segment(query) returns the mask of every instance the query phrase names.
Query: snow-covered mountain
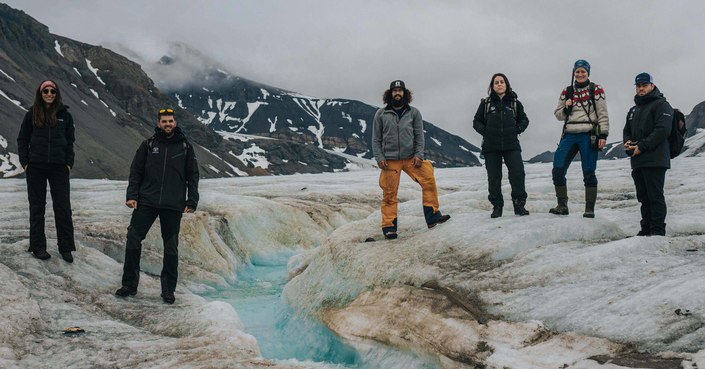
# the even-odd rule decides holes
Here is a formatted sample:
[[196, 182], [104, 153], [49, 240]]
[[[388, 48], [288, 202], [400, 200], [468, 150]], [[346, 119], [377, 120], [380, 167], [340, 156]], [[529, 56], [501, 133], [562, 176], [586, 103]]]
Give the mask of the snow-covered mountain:
[[[173, 97], [180, 107], [193, 113], [201, 122], [227, 138], [242, 134], [261, 136], [307, 144], [323, 149], [372, 160], [371, 141], [372, 118], [378, 108], [358, 101], [339, 98], [322, 98], [308, 96], [248, 80], [233, 74], [217, 63], [187, 45], [175, 43], [171, 45], [168, 54], [155, 64], [144, 65], [145, 69], [154, 79], [161, 90]], [[458, 136], [450, 134], [428, 122], [424, 122], [426, 141], [426, 156], [438, 167], [470, 166], [479, 165], [479, 149]]]
[[[224, 124], [215, 124], [209, 113], [197, 111], [195, 115], [177, 105], [188, 106], [173, 95], [173, 99], [161, 92], [138, 64], [104, 47], [87, 44], [49, 33], [48, 28], [21, 11], [0, 3], [0, 138], [0, 178], [22, 174], [17, 155], [16, 139], [22, 119], [32, 104], [37, 83], [48, 78], [55, 80], [61, 89], [64, 103], [68, 105], [76, 123], [76, 165], [72, 172], [74, 177], [126, 179], [134, 153], [141, 141], [152, 135], [156, 119], [155, 112], [164, 107], [175, 107], [178, 124], [184, 129], [196, 149], [201, 175], [207, 177], [334, 172], [374, 166], [359, 139], [350, 131], [339, 136], [330, 135], [326, 112], [308, 127], [292, 125], [301, 135], [285, 127], [287, 118], [274, 116], [275, 132], [269, 132], [271, 124], [267, 122], [265, 135], [253, 135], [261, 131], [252, 128], [261, 124], [260, 115], [252, 117], [259, 107], [271, 108], [270, 101], [284, 91], [246, 81], [247, 88], [255, 88], [260, 97], [245, 97], [240, 100], [228, 97], [233, 85], [225, 83], [222, 91], [199, 91], [204, 94], [212, 94], [212, 110], [228, 110], [227, 117], [222, 116], [222, 122], [237, 123], [237, 127], [229, 128]], [[429, 150], [429, 158], [441, 165], [473, 165], [472, 145], [462, 141], [469, 154], [457, 153], [458, 149]], [[308, 112], [307, 119], [339, 103], [320, 99], [292, 98], [288, 100], [302, 116]], [[434, 139], [454, 141], [455, 137], [430, 126]], [[178, 86], [182, 73], [169, 74], [169, 82], [164, 86]], [[370, 133], [364, 124], [349, 118], [358, 125], [359, 136]], [[205, 79], [222, 74], [219, 81], [227, 81], [229, 76], [224, 72], [211, 72]], [[165, 58], [162, 64], [175, 66]], [[263, 91], [271, 91], [271, 96], [264, 96]], [[215, 96], [222, 93], [221, 104]], [[214, 89], [219, 83], [208, 83]], [[204, 98], [202, 103], [208, 105], [208, 99]]]

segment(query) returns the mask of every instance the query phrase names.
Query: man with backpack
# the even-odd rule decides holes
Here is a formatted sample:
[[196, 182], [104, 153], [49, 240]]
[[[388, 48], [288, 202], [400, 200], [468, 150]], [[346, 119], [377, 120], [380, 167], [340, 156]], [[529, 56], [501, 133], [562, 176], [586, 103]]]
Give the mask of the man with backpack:
[[178, 274], [178, 241], [182, 212], [195, 212], [199, 198], [198, 187], [199, 173], [194, 151], [176, 122], [173, 109], [161, 109], [158, 114], [158, 121], [154, 136], [146, 140], [140, 145], [132, 162], [126, 196], [126, 206], [134, 209], [128, 229], [122, 281], [122, 287], [115, 292], [116, 296], [125, 297], [136, 294], [139, 281], [141, 249], [141, 244], [155, 220], [159, 217], [164, 248], [163, 267], [161, 274], [161, 296], [164, 302], [171, 304], [176, 300], [174, 295]]
[[597, 196], [597, 178], [595, 174], [598, 152], [605, 146], [609, 128], [609, 120], [605, 95], [603, 88], [589, 80], [590, 70], [590, 64], [586, 61], [581, 59], [574, 62], [573, 75], [573, 82], [566, 88], [562, 92], [554, 112], [555, 117], [559, 120], [564, 122], [562, 136], [554, 157], [552, 174], [557, 200], [557, 206], [549, 210], [550, 214], [563, 215], [569, 215], [566, 173], [570, 164], [577, 153], [580, 152], [585, 190], [585, 210], [582, 216], [593, 219], [595, 215], [594, 209]]
[[652, 76], [647, 73], [639, 73], [635, 79], [636, 94], [634, 100], [636, 105], [629, 110], [623, 132], [623, 141], [626, 152], [631, 158], [632, 177], [635, 183], [637, 200], [641, 203], [641, 229], [636, 236], [665, 235], [665, 219], [667, 211], [664, 195], [664, 187], [666, 170], [670, 168], [671, 150], [669, 139], [673, 129], [674, 111], [663, 95], [654, 84]]

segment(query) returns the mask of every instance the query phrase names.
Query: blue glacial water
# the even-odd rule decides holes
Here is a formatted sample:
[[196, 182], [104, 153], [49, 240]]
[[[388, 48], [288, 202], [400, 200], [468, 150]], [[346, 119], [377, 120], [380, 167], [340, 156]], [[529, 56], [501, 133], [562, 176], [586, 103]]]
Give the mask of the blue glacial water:
[[281, 298], [281, 293], [287, 281], [286, 255], [280, 255], [274, 260], [262, 260], [246, 268], [239, 274], [237, 283], [233, 287], [203, 296], [209, 299], [227, 302], [234, 307], [245, 327], [245, 331], [257, 339], [262, 357], [284, 363], [291, 363], [301, 362], [314, 365], [318, 368], [346, 368], [365, 369], [380, 368], [431, 369], [441, 367], [434, 358], [423, 358], [413, 352], [400, 350], [372, 343], [363, 348], [355, 348], [345, 343], [335, 334], [319, 321], [308, 316], [303, 316], [284, 304]]

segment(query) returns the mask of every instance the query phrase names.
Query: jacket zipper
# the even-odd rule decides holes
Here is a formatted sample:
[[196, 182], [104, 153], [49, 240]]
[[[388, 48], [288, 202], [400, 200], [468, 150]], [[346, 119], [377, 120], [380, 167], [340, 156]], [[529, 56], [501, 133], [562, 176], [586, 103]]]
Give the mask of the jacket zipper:
[[500, 108], [501, 106], [500, 113], [500, 145], [501, 151], [504, 151], [504, 147], [503, 149], [504, 143], [503, 123], [504, 121], [504, 105], [500, 99]]
[[166, 165], [168, 157], [168, 145], [165, 145], [165, 149], [163, 171], [161, 180], [160, 189], [159, 205], [161, 206], [162, 204], [162, 198], [164, 183], [164, 179], [165, 175]]

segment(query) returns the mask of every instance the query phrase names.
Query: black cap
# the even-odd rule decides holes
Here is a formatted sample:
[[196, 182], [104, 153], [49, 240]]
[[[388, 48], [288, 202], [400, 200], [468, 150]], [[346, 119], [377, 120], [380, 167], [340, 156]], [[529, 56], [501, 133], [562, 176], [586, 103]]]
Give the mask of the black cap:
[[405, 87], [405, 83], [401, 80], [395, 80], [390, 83], [390, 90], [394, 89], [395, 88], [399, 88], [406, 89]]
[[642, 72], [635, 77], [635, 85], [640, 84], [653, 84], [653, 79], [651, 75], [645, 72]]

